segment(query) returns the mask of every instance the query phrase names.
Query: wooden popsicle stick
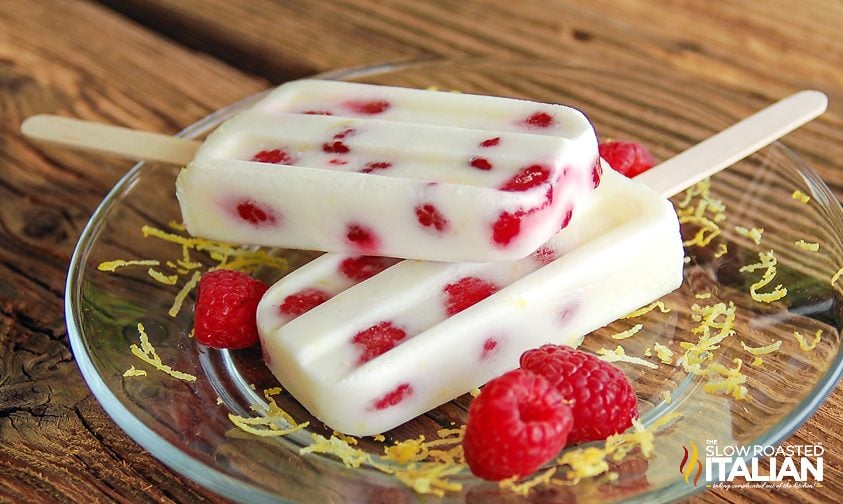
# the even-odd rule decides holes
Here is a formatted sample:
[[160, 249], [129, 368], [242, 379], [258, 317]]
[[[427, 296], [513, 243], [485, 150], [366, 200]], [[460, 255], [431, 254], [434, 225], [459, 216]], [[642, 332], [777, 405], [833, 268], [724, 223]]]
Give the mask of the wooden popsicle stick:
[[635, 177], [636, 181], [643, 182], [664, 196], [669, 197], [679, 193], [701, 180], [732, 165], [820, 115], [826, 110], [828, 102], [827, 96], [823, 92], [812, 90], [803, 90], [781, 100], [742, 120], [643, 173]]
[[[674, 195], [703, 179], [737, 162], [820, 115], [826, 110], [828, 99], [821, 91], [804, 90], [783, 99], [748, 117], [636, 177], [640, 181], [667, 197]], [[33, 140], [52, 143], [71, 148], [114, 154], [128, 159], [160, 161], [186, 165], [193, 157], [200, 144], [196, 141], [154, 133], [144, 132], [116, 126], [51, 115], [36, 115], [25, 120], [20, 128], [24, 136]]]
[[157, 133], [145, 132], [117, 126], [53, 115], [44, 114], [27, 118], [21, 125], [21, 133], [29, 139], [55, 144], [73, 149], [98, 152], [115, 155], [132, 160], [158, 161], [183, 165], [192, 160], [201, 142]]

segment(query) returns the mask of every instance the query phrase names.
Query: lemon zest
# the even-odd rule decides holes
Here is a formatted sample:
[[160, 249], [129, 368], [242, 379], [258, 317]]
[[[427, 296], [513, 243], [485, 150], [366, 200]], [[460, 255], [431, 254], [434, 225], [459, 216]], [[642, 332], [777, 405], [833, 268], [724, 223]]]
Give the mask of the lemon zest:
[[346, 467], [356, 468], [364, 463], [371, 462], [371, 456], [363, 450], [355, 448], [336, 436], [332, 436], [328, 438], [315, 433], [311, 433], [311, 437], [313, 441], [310, 445], [300, 448], [299, 454], [316, 453], [322, 453], [332, 455], [340, 459]]
[[461, 483], [450, 481], [446, 478], [464, 471], [466, 464], [442, 464], [434, 462], [428, 463], [410, 464], [404, 468], [394, 470], [393, 475], [400, 481], [411, 488], [416, 492], [422, 494], [431, 494], [441, 497], [448, 491], [456, 492], [461, 491], [463, 487]]
[[728, 247], [726, 243], [720, 243], [718, 244], [718, 248], [716, 252], [713, 254], [714, 258], [719, 258], [728, 253]]
[[661, 313], [668, 313], [672, 310], [665, 305], [663, 301], [659, 300], [632, 312], [623, 317], [625, 319], [633, 318], [641, 316], [652, 311], [657, 308], [658, 308]]
[[613, 339], [620, 340], [626, 339], [631, 337], [638, 333], [643, 328], [643, 324], [637, 324], [629, 329], [615, 334], [611, 336]]
[[763, 359], [759, 356], [755, 356], [751, 364], [752, 366], [759, 367], [763, 365]]
[[111, 261], [107, 261], [100, 263], [97, 267], [98, 271], [113, 272], [119, 268], [129, 266], [159, 266], [160, 262], [157, 260], [113, 260]]
[[722, 232], [718, 223], [726, 219], [725, 212], [726, 208], [722, 201], [712, 197], [710, 193], [710, 178], [706, 178], [688, 189], [685, 193], [684, 199], [677, 204], [677, 214], [680, 224], [694, 224], [700, 228], [691, 239], [682, 242], [687, 247], [695, 245], [703, 247], [707, 245]]
[[745, 237], [753, 241], [756, 245], [760, 245], [764, 228], [753, 228], [749, 229], [745, 227], [741, 226], [736, 226], [735, 229], [738, 235]]
[[134, 368], [136, 367], [133, 365], [123, 373], [122, 377], [140, 377], [147, 376], [147, 372], [145, 370]]
[[791, 195], [792, 199], [798, 200], [804, 204], [806, 204], [810, 201], [811, 197], [803, 193], [799, 190], [795, 190]]
[[793, 243], [796, 247], [807, 251], [816, 252], [818, 251], [820, 247], [819, 243], [813, 242], [807, 242], [801, 239]]
[[709, 292], [705, 292], [703, 293], [696, 293], [695, 295], [695, 299], [703, 300], [708, 299], [712, 297], [712, 294]]
[[780, 284], [775, 287], [772, 291], [765, 293], [759, 293], [758, 291], [770, 284], [776, 275], [777, 271], [777, 260], [772, 250], [759, 253], [759, 262], [743, 266], [738, 271], [751, 273], [759, 269], [765, 269], [761, 279], [750, 286], [750, 295], [756, 301], [768, 303], [781, 299], [787, 295], [787, 289]]
[[550, 484], [552, 478], [557, 471], [558, 467], [552, 467], [520, 483], [517, 483], [518, 479], [517, 476], [499, 481], [499, 487], [503, 490], [508, 490], [519, 495], [527, 495], [534, 487], [544, 484]]
[[831, 281], [831, 285], [833, 285], [838, 281], [841, 276], [843, 276], [843, 268], [841, 268], [832, 276]]
[[759, 347], [751, 347], [747, 345], [742, 340], [740, 343], [744, 350], [751, 354], [755, 356], [766, 355], [778, 351], [782, 343], [781, 339], [775, 342], [765, 346]]
[[149, 340], [148, 336], [142, 323], [138, 323], [137, 328], [140, 335], [140, 347], [133, 343], [130, 347], [130, 352], [143, 361], [149, 364], [159, 370], [177, 379], [189, 382], [196, 381], [196, 376], [190, 374], [175, 370], [168, 365], [164, 364]]
[[175, 285], [178, 279], [178, 275], [167, 275], [159, 271], [149, 267], [148, 272], [149, 276], [161, 283], [167, 285]]
[[806, 338], [802, 334], [797, 331], [794, 331], [794, 336], [797, 340], [799, 344], [801, 350], [808, 352], [814, 350], [821, 339], [823, 329], [817, 330], [811, 343], [807, 343]]
[[654, 348], [657, 357], [662, 363], [667, 364], [672, 364], [673, 362], [672, 358], [674, 353], [670, 348], [664, 345], [660, 344], [656, 342], [654, 344]]
[[617, 346], [616, 350], [609, 350], [603, 347], [597, 350], [598, 357], [603, 360], [610, 363], [617, 362], [623, 362], [640, 365], [654, 369], [658, 369], [657, 365], [644, 359], [637, 357], [627, 355], [623, 347]]
[[168, 316], [174, 317], [178, 314], [185, 300], [189, 294], [197, 285], [201, 276], [200, 272], [196, 271], [177, 294], [171, 307], [168, 311]]

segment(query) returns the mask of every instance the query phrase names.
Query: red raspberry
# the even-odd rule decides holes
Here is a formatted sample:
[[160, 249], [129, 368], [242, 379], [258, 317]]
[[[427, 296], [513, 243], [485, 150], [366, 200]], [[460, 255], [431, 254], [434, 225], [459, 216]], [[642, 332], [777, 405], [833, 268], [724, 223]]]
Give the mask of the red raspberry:
[[599, 144], [599, 154], [616, 171], [630, 178], [646, 171], [655, 165], [655, 160], [649, 150], [642, 144], [636, 142], [620, 141], [611, 140]]
[[455, 282], [446, 285], [443, 290], [446, 295], [445, 306], [446, 311], [449, 316], [454, 315], [485, 299], [499, 290], [498, 286], [487, 280], [477, 277], [470, 276], [462, 278]]
[[573, 422], [571, 408], [565, 403], [557, 390], [542, 376], [523, 370], [513, 370], [489, 382], [470, 406], [463, 445], [465, 458], [471, 470], [476, 476], [490, 480], [499, 480], [515, 476], [522, 477], [533, 473], [559, 453], [564, 447]]
[[499, 189], [506, 191], [525, 191], [547, 182], [550, 177], [550, 170], [545, 166], [538, 164], [534, 164], [523, 168]]
[[363, 225], [352, 223], [347, 225], [346, 230], [346, 239], [359, 249], [365, 251], [376, 251], [379, 241], [377, 237], [372, 230]]
[[529, 127], [546, 128], [554, 124], [553, 116], [545, 112], [538, 112], [534, 113], [524, 120], [524, 124]]
[[492, 238], [495, 243], [502, 246], [506, 246], [520, 233], [521, 221], [526, 212], [519, 210], [514, 213], [506, 212], [502, 212], [492, 226]]
[[283, 301], [279, 308], [279, 312], [283, 315], [297, 317], [303, 314], [328, 300], [331, 296], [327, 292], [313, 288], [307, 288], [303, 290], [287, 296]]
[[487, 159], [483, 157], [476, 156], [469, 159], [469, 163], [471, 167], [485, 171], [490, 171], [493, 167], [492, 163]]
[[564, 346], [545, 345], [539, 348], [525, 352], [520, 359], [521, 368], [543, 376], [558, 390], [566, 401], [572, 401], [574, 424], [568, 439], [570, 443], [577, 443], [605, 439], [609, 436], [623, 431], [632, 425], [632, 420], [638, 417], [637, 398], [629, 381], [620, 369], [588, 353]]
[[253, 156], [252, 161], [274, 164], [293, 164], [293, 157], [283, 149], [273, 149], [271, 150], [263, 150], [257, 153]]
[[355, 334], [352, 339], [352, 343], [358, 346], [362, 351], [358, 359], [358, 365], [367, 362], [391, 349], [407, 337], [407, 333], [403, 328], [399, 327], [388, 321], [383, 321]]
[[221, 269], [203, 274], [200, 280], [194, 312], [194, 335], [198, 342], [211, 347], [232, 349], [245, 348], [253, 345], [259, 340], [256, 322], [256, 311], [258, 303], [268, 287], [262, 282], [252, 278], [246, 273], [231, 270]]
[[431, 227], [440, 232], [444, 231], [448, 226], [448, 221], [434, 205], [429, 203], [426, 203], [422, 205], [418, 205], [415, 209], [417, 220], [422, 226], [430, 228]]
[[376, 115], [384, 112], [392, 106], [387, 100], [372, 100], [370, 101], [351, 101], [346, 103], [346, 107], [358, 114], [367, 115]]
[[357, 282], [361, 282], [383, 271], [389, 267], [397, 263], [398, 259], [374, 256], [356, 256], [344, 259], [339, 266], [341, 273], [351, 280]]

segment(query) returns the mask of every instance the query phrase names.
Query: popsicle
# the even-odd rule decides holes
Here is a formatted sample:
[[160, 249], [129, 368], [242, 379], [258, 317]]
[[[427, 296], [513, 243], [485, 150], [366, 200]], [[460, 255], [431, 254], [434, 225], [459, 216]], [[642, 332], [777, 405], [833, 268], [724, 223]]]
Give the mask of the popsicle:
[[647, 187], [606, 168], [602, 182], [590, 199], [582, 204], [568, 226], [528, 257], [504, 263], [442, 263], [410, 260], [402, 261], [345, 254], [326, 254], [286, 276], [269, 289], [259, 305], [257, 317], [266, 364], [280, 381], [311, 413], [332, 428], [352, 435], [370, 435], [388, 430], [517, 367], [522, 352], [546, 343], [579, 345], [584, 335], [677, 288], [681, 284], [684, 254], [676, 214], [670, 202]]
[[579, 204], [587, 198], [600, 179], [596, 137], [592, 126], [581, 112], [566, 106], [495, 97], [320, 80], [301, 80], [282, 85], [252, 107], [229, 120], [212, 133], [177, 179], [177, 193], [186, 227], [192, 235], [238, 243], [442, 261], [509, 261], [529, 255], [569, 222]]

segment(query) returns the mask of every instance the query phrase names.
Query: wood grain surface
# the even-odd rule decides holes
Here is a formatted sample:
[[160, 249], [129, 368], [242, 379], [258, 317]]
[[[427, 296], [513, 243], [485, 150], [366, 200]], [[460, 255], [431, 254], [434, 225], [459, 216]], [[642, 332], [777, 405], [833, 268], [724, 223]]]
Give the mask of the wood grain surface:
[[[274, 84], [323, 71], [419, 58], [538, 57], [570, 64], [662, 75], [680, 74], [746, 96], [742, 110], [729, 111], [739, 117], [801, 88], [818, 88], [832, 100], [828, 114], [784, 139], [825, 179], [839, 198], [843, 191], [843, 3], [834, 0], [697, 2], [692, 0], [484, 1], [249, 0], [2, 0], [0, 8], [0, 342], [0, 502], [220, 502], [224, 500], [169, 470], [129, 439], [100, 408], [82, 380], [69, 350], [63, 313], [63, 291], [67, 266], [76, 240], [89, 215], [130, 164], [122, 161], [35, 147], [23, 141], [18, 131], [21, 119], [37, 113], [56, 113], [170, 134], [217, 109]], [[838, 482], [816, 489], [773, 492], [763, 490], [704, 491], [693, 502], [837, 502], [841, 479], [843, 394], [839, 389], [788, 442], [796, 444], [821, 442], [826, 448], [826, 479]]]

